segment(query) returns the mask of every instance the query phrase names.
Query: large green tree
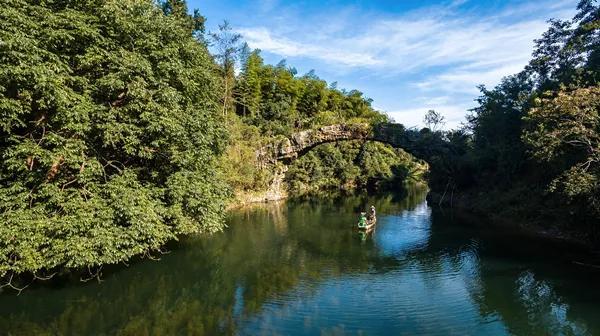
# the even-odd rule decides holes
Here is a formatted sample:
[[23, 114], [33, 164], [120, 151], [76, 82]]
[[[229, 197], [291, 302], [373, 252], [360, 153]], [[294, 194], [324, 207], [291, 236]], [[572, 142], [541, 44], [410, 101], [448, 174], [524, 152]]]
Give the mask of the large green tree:
[[198, 15], [191, 17], [184, 13], [185, 5], [182, 1], [168, 1], [160, 5], [151, 0], [5, 0], [0, 2], [0, 175], [0, 278], [12, 279], [13, 275], [23, 273], [41, 275], [63, 269], [93, 268], [102, 265], [123, 262], [133, 256], [148, 253], [181, 234], [217, 231], [222, 228], [222, 212], [227, 191], [216, 176], [213, 160], [223, 151], [225, 137], [219, 111], [219, 94], [221, 85], [216, 67], [204, 44], [196, 38], [204, 20]]
[[596, 215], [600, 215], [600, 86], [588, 88], [580, 88], [573, 90], [562, 90], [555, 94], [539, 100], [537, 106], [529, 111], [527, 119], [534, 127], [524, 135], [525, 141], [531, 146], [533, 156], [546, 163], [550, 163], [559, 176], [554, 179], [551, 185], [551, 190], [557, 190], [570, 199], [586, 203], [595, 211]]

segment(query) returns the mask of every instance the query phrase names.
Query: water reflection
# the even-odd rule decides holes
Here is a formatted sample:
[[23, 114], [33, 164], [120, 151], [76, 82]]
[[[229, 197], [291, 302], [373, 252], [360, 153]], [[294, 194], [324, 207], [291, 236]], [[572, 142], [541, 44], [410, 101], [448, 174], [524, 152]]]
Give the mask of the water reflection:
[[[390, 195], [375, 197], [358, 196], [323, 200], [312, 200], [275, 204], [232, 212], [229, 217], [230, 228], [216, 237], [186, 238], [159, 262], [146, 261], [110, 273], [102, 284], [65, 282], [30, 290], [17, 297], [10, 293], [0, 296], [0, 334], [21, 335], [89, 335], [108, 334], [131, 335], [299, 334], [449, 334], [588, 335], [599, 333], [600, 297], [597, 273], [565, 263], [561, 249], [536, 241], [469, 226], [427, 206], [424, 190], [414, 189], [401, 196]], [[356, 223], [356, 214], [372, 204], [378, 208], [379, 220], [376, 232], [362, 239], [350, 228]]]

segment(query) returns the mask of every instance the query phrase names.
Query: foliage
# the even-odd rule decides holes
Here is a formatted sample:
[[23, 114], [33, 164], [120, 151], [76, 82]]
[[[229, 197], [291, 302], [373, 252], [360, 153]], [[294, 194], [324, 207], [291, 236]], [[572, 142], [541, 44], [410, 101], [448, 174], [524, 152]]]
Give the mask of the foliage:
[[224, 23], [220, 25], [218, 31], [209, 33], [210, 43], [215, 50], [215, 59], [220, 65], [224, 85], [222, 97], [223, 105], [223, 114], [226, 115], [228, 111], [232, 109], [233, 99], [233, 91], [235, 80], [235, 66], [240, 54], [247, 46], [246, 44], [241, 44], [242, 36], [234, 31], [228, 22], [224, 20]]
[[477, 100], [479, 106], [472, 110], [472, 114], [468, 116], [469, 126], [473, 133], [473, 147], [477, 166], [482, 170], [493, 175], [495, 179], [510, 182], [513, 177], [520, 172], [525, 160], [525, 147], [521, 140], [523, 125], [522, 119], [530, 105], [530, 98], [533, 94], [533, 83], [525, 72], [524, 72], [517, 75], [508, 77], [502, 80], [501, 84], [492, 90], [488, 90], [481, 85], [482, 94]]
[[570, 198], [575, 198], [589, 203], [596, 212], [600, 215], [600, 108], [600, 86], [588, 88], [579, 88], [571, 91], [567, 90], [561, 90], [554, 95], [550, 93], [545, 97], [539, 100], [537, 106], [529, 111], [527, 121], [533, 125], [531, 130], [524, 134], [524, 139], [532, 149], [532, 154], [539, 160], [550, 163], [556, 171], [560, 172], [560, 176], [554, 179], [551, 186], [551, 190], [559, 190]]
[[221, 170], [224, 174], [223, 178], [234, 191], [239, 192], [259, 191], [268, 189], [270, 183], [273, 177], [274, 169], [264, 169], [257, 160], [256, 151], [274, 139], [264, 137], [256, 126], [244, 124], [237, 115], [230, 115], [227, 120], [230, 142], [220, 160]]
[[[236, 191], [264, 190], [270, 185], [274, 172], [257, 163], [256, 150], [268, 142], [288, 137], [298, 131], [339, 123], [366, 123], [374, 125], [391, 121], [372, 107], [372, 101], [356, 90], [341, 90], [310, 72], [301, 76], [283, 61], [274, 66], [265, 64], [258, 50], [251, 51], [226, 22], [208, 36], [217, 55], [210, 56], [204, 34], [205, 18], [196, 11], [190, 16], [185, 0], [77, 0], [15, 0], [0, 3], [0, 256], [0, 278], [12, 279], [13, 274], [29, 273], [37, 277], [59, 270], [92, 268], [122, 262], [135, 255], [146, 254], [181, 234], [221, 230], [221, 218], [229, 185]], [[554, 20], [536, 44], [531, 63], [520, 73], [506, 77], [493, 90], [480, 86], [481, 93], [464, 129], [443, 132], [444, 116], [432, 110], [424, 118], [429, 127], [420, 131], [402, 129], [398, 136], [411, 136], [429, 165], [416, 161], [410, 155], [379, 143], [345, 142], [320, 146], [294, 162], [286, 177], [292, 191], [299, 194], [334, 189], [393, 187], [413, 178], [419, 181], [430, 166], [428, 178], [432, 189], [442, 192], [472, 189], [522, 190], [528, 185], [528, 195], [564, 197], [572, 204], [586, 204], [580, 212], [600, 217], [600, 118], [598, 114], [600, 67], [600, 8], [595, 0], [580, 0], [574, 19], [566, 21]], [[242, 65], [238, 75], [234, 66]]]
[[537, 80], [541, 91], [551, 90], [555, 91], [559, 89], [561, 85], [568, 85], [573, 84], [584, 87], [593, 85], [599, 81], [600, 41], [598, 31], [600, 27], [600, 12], [597, 0], [580, 0], [577, 8], [578, 12], [572, 20], [550, 20], [550, 27], [536, 43], [536, 47], [533, 54], [534, 58], [529, 65], [528, 69]]
[[427, 110], [429, 111], [425, 114], [424, 121], [425, 125], [430, 129], [434, 131], [438, 131], [439, 130], [444, 126], [445, 122], [445, 117], [440, 113], [434, 110]]
[[251, 51], [244, 59], [241, 73], [238, 77], [234, 92], [237, 114], [241, 116], [244, 123], [258, 127], [265, 136], [281, 135], [288, 136], [299, 130], [344, 122], [364, 122], [375, 123], [389, 120], [386, 116], [372, 108], [370, 99], [365, 98], [361, 92], [355, 90], [347, 92], [338, 90], [316, 76], [313, 71], [301, 77], [296, 77], [296, 70], [287, 66], [283, 61], [275, 66], [265, 65], [259, 50]]
[[[600, 191], [598, 182], [600, 171], [598, 167], [600, 130], [599, 104], [600, 54], [600, 7], [596, 0], [581, 0], [577, 8], [578, 12], [571, 21], [551, 20], [549, 29], [536, 43], [532, 61], [522, 72], [505, 78], [498, 86], [491, 90], [481, 87], [482, 94], [477, 101], [479, 106], [471, 111], [466, 128], [458, 132], [446, 133], [439, 136], [445, 143], [446, 148], [430, 161], [432, 187], [439, 191], [450, 185], [463, 190], [474, 189], [497, 193], [502, 189], [507, 194], [515, 194], [510, 190], [522, 190], [527, 187], [528, 197], [512, 203], [530, 204], [530, 208], [542, 209], [539, 214], [554, 212], [556, 203], [577, 214], [578, 222], [596, 223], [600, 216], [598, 195]], [[469, 179], [464, 172], [473, 176]], [[587, 230], [581, 223], [579, 227]]]
[[194, 38], [203, 22], [200, 16], [191, 17], [185, 14], [180, 1], [168, 1], [159, 6], [151, 0], [95, 1], [45, 1], [15, 0], [0, 4], [0, 157], [0, 278], [26, 272], [41, 275], [62, 268], [77, 269], [124, 262], [132, 256], [158, 249], [166, 242], [181, 234], [219, 231], [223, 226], [221, 218], [227, 191], [216, 175], [214, 159], [224, 150], [226, 135], [218, 116], [220, 84], [213, 61], [205, 46]]
[[287, 177], [290, 184], [290, 189], [293, 193], [298, 195], [336, 190], [351, 190], [357, 188], [373, 189], [378, 188], [400, 188], [404, 182], [411, 180], [415, 182], [421, 182], [427, 166], [414, 160], [414, 158], [405, 152], [380, 143], [376, 143], [356, 141], [349, 141], [335, 144], [325, 144], [318, 147], [294, 162], [289, 171]]
[[[296, 70], [287, 66], [284, 60], [275, 66], [265, 64], [258, 49], [238, 56], [242, 61], [241, 71], [237, 78], [234, 90], [236, 116], [228, 117], [228, 126], [232, 135], [230, 146], [223, 161], [224, 170], [229, 172], [226, 177], [236, 191], [254, 191], [267, 189], [276, 167], [260, 168], [253, 153], [264, 144], [289, 137], [295, 132], [327, 125], [357, 122], [375, 124], [389, 121], [385, 115], [372, 108], [370, 99], [365, 98], [361, 92], [338, 90], [335, 84], [329, 85], [312, 71], [302, 76], [297, 76]], [[404, 153], [399, 154], [388, 146], [377, 144], [361, 144], [357, 142], [321, 146], [294, 163], [286, 177], [293, 195], [331, 189], [349, 189], [374, 185], [383, 180], [401, 180], [407, 177], [407, 173], [415, 163]]]

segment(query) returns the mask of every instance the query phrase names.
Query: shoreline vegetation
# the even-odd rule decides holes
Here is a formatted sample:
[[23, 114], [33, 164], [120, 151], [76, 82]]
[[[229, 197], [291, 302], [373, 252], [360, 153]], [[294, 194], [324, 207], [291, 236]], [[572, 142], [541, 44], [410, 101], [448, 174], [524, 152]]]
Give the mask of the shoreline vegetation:
[[373, 108], [372, 101], [357, 90], [348, 91], [319, 78], [314, 71], [301, 75], [284, 61], [276, 65], [265, 64], [260, 51], [251, 49], [226, 21], [216, 32], [205, 32], [205, 18], [196, 10], [191, 15], [184, 0], [44, 1], [16, 0], [0, 5], [0, 251], [0, 286], [20, 291], [33, 282], [69, 274], [83, 274], [82, 278], [99, 277], [105, 265], [125, 264], [133, 257], [154, 257], [168, 243], [186, 235], [222, 232], [226, 208], [258, 200], [273, 200], [334, 192], [397, 190], [407, 183], [427, 183], [434, 195], [446, 195], [492, 217], [516, 218], [546, 227], [547, 232], [572, 230], [596, 247], [600, 241], [600, 6], [594, 0], [580, 0], [573, 20], [548, 22], [550, 27], [535, 43], [532, 60], [521, 73], [505, 77], [495, 89], [480, 87], [481, 93], [463, 128], [445, 131], [443, 114], [431, 110], [424, 116], [427, 127], [417, 131], [423, 149], [418, 158], [384, 143], [351, 141], [322, 144], [289, 163], [258, 163], [256, 150], [301, 131], [336, 124], [377, 124], [394, 122], [389, 116]]
[[[456, 194], [452, 200], [448, 197], [442, 198], [442, 194], [433, 192], [428, 193], [427, 199], [431, 207], [437, 210], [446, 211], [451, 214], [472, 223], [484, 222], [492, 229], [497, 228], [505, 230], [512, 229], [521, 235], [551, 241], [561, 242], [583, 251], [597, 263], [600, 250], [597, 242], [592, 239], [575, 224], [566, 217], [550, 219], [533, 216], [527, 212], [519, 212], [502, 201], [493, 202], [487, 201], [481, 201], [481, 192], [472, 191], [468, 193]], [[494, 196], [500, 198], [507, 197], [506, 193], [495, 192]]]

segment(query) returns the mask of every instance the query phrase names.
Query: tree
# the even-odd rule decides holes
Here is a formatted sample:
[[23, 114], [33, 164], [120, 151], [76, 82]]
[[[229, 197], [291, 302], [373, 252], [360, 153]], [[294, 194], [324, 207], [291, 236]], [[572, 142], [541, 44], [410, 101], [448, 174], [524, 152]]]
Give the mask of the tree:
[[189, 18], [187, 11], [188, 11], [187, 5], [184, 0], [165, 0], [160, 3], [162, 8], [165, 15], [172, 15], [176, 16]]
[[226, 135], [219, 112], [219, 79], [214, 73], [215, 65], [205, 46], [194, 38], [194, 27], [171, 7], [168, 14], [152, 0], [54, 1], [15, 0], [3, 4], [0, 19], [0, 156], [0, 278], [13, 279], [13, 275], [28, 273], [38, 276], [65, 269], [95, 269], [103, 265], [124, 262], [135, 255], [148, 255], [179, 235], [197, 232], [215, 232], [223, 228], [222, 216], [228, 191], [216, 174], [215, 159], [224, 149]]
[[242, 36], [239, 34], [234, 32], [228, 21], [224, 21], [219, 27], [218, 32], [210, 32], [211, 44], [215, 49], [215, 57], [221, 66], [224, 83], [223, 96], [223, 114], [225, 115], [229, 109], [233, 106], [233, 87], [235, 83], [235, 67], [242, 51], [246, 49], [247, 45], [242, 42]]
[[472, 114], [468, 116], [468, 127], [473, 131], [473, 154], [481, 171], [494, 175], [499, 181], [510, 182], [524, 165], [527, 160], [524, 143], [521, 138], [523, 129], [523, 119], [531, 105], [531, 98], [534, 94], [534, 84], [526, 71], [522, 73], [504, 78], [499, 85], [490, 91], [481, 85], [480, 89], [482, 93], [477, 99], [479, 106], [471, 110]]
[[237, 97], [238, 109], [243, 116], [246, 116], [248, 111], [251, 116], [256, 115], [259, 111], [262, 99], [262, 94], [261, 89], [262, 83], [261, 72], [264, 65], [264, 61], [260, 55], [260, 50], [254, 50], [247, 56], [242, 64], [242, 72], [237, 87], [238, 89], [234, 91]]
[[307, 117], [312, 117], [325, 110], [328, 97], [328, 91], [330, 91], [327, 87], [327, 82], [320, 80], [312, 71], [300, 79], [303, 84], [303, 91], [298, 102], [298, 109], [300, 113]]
[[550, 27], [536, 43], [536, 47], [533, 54], [534, 57], [528, 68], [537, 79], [540, 91], [558, 90], [560, 86], [573, 84], [583, 86], [594, 85], [600, 78], [600, 39], [598, 33], [600, 22], [600, 7], [596, 0], [581, 0], [577, 6], [578, 12], [572, 20], [550, 20]]
[[555, 94], [549, 93], [537, 101], [537, 105], [528, 112], [527, 120], [531, 125], [531, 129], [524, 134], [524, 139], [529, 146], [534, 157], [543, 162], [552, 164], [561, 173], [553, 180], [550, 190], [559, 191], [571, 199], [580, 199], [590, 203], [595, 211], [600, 215], [600, 86], [587, 88], [579, 88], [572, 90], [564, 89]]
[[438, 112], [434, 110], [430, 110], [425, 114], [424, 118], [424, 122], [427, 126], [430, 129], [435, 132], [436, 131], [442, 128], [445, 124], [445, 118]]
[[206, 18], [200, 14], [200, 12], [196, 9], [195, 9], [192, 17], [188, 13], [188, 8], [185, 0], [160, 0], [159, 4], [163, 11], [165, 15], [173, 16], [183, 21], [188, 26], [191, 28], [196, 38], [202, 41], [205, 30], [205, 26]]

